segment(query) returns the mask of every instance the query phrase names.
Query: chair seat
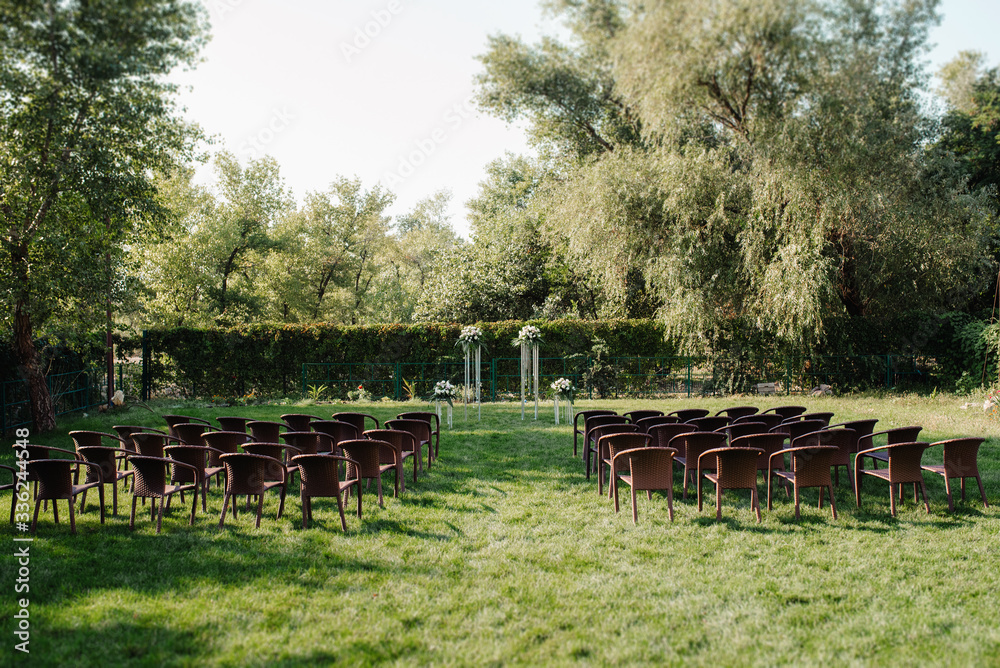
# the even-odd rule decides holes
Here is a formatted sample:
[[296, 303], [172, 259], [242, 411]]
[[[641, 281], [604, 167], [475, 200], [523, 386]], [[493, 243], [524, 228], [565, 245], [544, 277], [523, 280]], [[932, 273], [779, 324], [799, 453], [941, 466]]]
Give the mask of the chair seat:
[[940, 475], [945, 476], [945, 467], [942, 463], [941, 465], [921, 465], [921, 469], [930, 472]]
[[873, 476], [884, 480], [888, 482], [890, 480], [889, 471], [888, 469], [865, 469], [863, 472], [864, 474]]
[[871, 459], [880, 461], [886, 463], [889, 461], [888, 454], [885, 452], [875, 452], [867, 455]]

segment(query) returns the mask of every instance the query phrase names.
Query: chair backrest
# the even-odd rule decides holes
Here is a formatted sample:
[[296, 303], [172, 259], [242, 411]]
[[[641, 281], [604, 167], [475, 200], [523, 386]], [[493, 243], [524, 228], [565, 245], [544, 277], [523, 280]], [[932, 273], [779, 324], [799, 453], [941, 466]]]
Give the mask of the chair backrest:
[[882, 436], [886, 436], [886, 443], [890, 445], [899, 443], [916, 442], [922, 429], [919, 425], [902, 427], [893, 428], [860, 436], [858, 442], [858, 449], [862, 450], [875, 447], [875, 440]]
[[584, 424], [584, 435], [588, 434], [593, 428], [606, 425], [615, 424], [625, 424], [629, 422], [626, 417], [622, 415], [612, 414], [600, 414], [591, 416], [585, 419]]
[[[732, 439], [730, 443], [731, 447], [755, 448], [760, 449], [762, 453], [758, 460], [758, 470], [767, 470], [770, 455], [783, 449], [785, 441], [785, 435], [780, 433], [758, 433], [743, 436]], [[784, 468], [782, 466], [774, 468]]]
[[359, 478], [374, 478], [380, 476], [380, 450], [384, 447], [392, 447], [387, 443], [379, 440], [365, 439], [355, 439], [342, 442], [340, 445], [346, 457], [354, 461], [360, 472]]
[[163, 457], [156, 457], [141, 455], [129, 455], [128, 460], [129, 465], [133, 471], [133, 496], [144, 498], [160, 498], [164, 495], [167, 482], [167, 467], [172, 461]]
[[[592, 417], [598, 416], [617, 415], [617, 412], [613, 410], [601, 409], [590, 409], [577, 412], [574, 418], [574, 425], [575, 431], [582, 433], [585, 433], [586, 429], [586, 420]], [[581, 432], [580, 427], [581, 419], [583, 422], [583, 431]]]
[[380, 428], [380, 422], [373, 416], [368, 414], [357, 412], [340, 412], [332, 414], [332, 418], [335, 420], [346, 422], [355, 426], [359, 435], [363, 433], [366, 429], [366, 419], [369, 419], [375, 423], [375, 428]]
[[161, 417], [164, 419], [168, 426], [168, 435], [176, 435], [174, 431], [174, 425], [184, 423], [199, 423], [209, 425], [208, 421], [190, 416], [182, 415], [162, 415]]
[[292, 457], [292, 463], [298, 466], [300, 479], [301, 492], [304, 496], [333, 497], [340, 493], [339, 466], [341, 462], [356, 463], [344, 457], [319, 454], [304, 454]]
[[[96, 465], [100, 468], [100, 472], [105, 482], [115, 482], [117, 473], [117, 454], [124, 451], [123, 449], [104, 446], [82, 446], [76, 448], [79, 458]], [[90, 467], [87, 467], [86, 483], [96, 482], [98, 478], [97, 471]]]
[[735, 406], [731, 407], [725, 408], [716, 413], [717, 416], [721, 415], [725, 415], [734, 420], [738, 418], [753, 415], [759, 412], [758, 408], [754, 406]]
[[390, 429], [404, 431], [411, 433], [418, 442], [429, 442], [431, 438], [431, 431], [429, 423], [422, 420], [395, 419], [386, 421], [385, 426]]
[[817, 420], [797, 420], [783, 423], [771, 431], [782, 431], [788, 435], [790, 443], [800, 436], [824, 429], [826, 425], [823, 421]]
[[176, 439], [160, 433], [144, 432], [132, 433], [131, 438], [135, 451], [140, 455], [148, 457], [163, 458], [164, 454], [163, 450], [167, 442], [176, 442]]
[[246, 432], [246, 426], [248, 422], [253, 421], [254, 418], [238, 416], [220, 416], [215, 418], [223, 431], [236, 432]]
[[854, 445], [854, 452], [857, 452], [860, 440], [863, 436], [870, 434], [874, 431], [874, 427], [879, 419], [861, 419], [830, 425], [829, 428], [845, 428], [854, 431], [857, 439]]
[[[401, 430], [385, 429], [377, 429], [364, 432], [363, 437], [367, 439], [381, 441], [389, 444], [394, 450], [401, 452], [410, 452], [414, 451], [415, 446], [414, 442], [415, 436], [409, 432]], [[381, 463], [386, 464], [395, 462], [394, 458], [391, 454], [383, 449], [380, 458]]]
[[440, 425], [440, 418], [435, 412], [427, 411], [413, 411], [397, 414], [396, 419], [412, 419], [423, 420], [431, 424], [432, 432], [439, 431]]
[[[200, 482], [204, 474], [207, 459], [210, 451], [206, 447], [195, 445], [176, 445], [164, 447], [164, 452], [167, 458], [171, 460], [170, 471], [170, 479], [172, 483], [181, 483]], [[195, 471], [183, 466], [178, 466], [173, 463], [178, 462], [194, 467]]]
[[315, 431], [327, 434], [331, 440], [331, 445], [334, 452], [338, 451], [338, 444], [345, 440], [358, 439], [361, 434], [353, 424], [336, 420], [319, 420], [311, 422], [311, 427]]
[[309, 431], [290, 431], [281, 434], [280, 437], [288, 444], [294, 447], [302, 454], [317, 454], [321, 452], [331, 452], [332, 440], [329, 435], [321, 432]]
[[923, 472], [921, 468], [921, 460], [924, 452], [931, 444], [927, 442], [911, 442], [890, 445], [886, 446], [888, 461], [888, 475], [890, 484], [914, 482], [919, 482], [923, 480]]
[[86, 447], [98, 447], [102, 446], [111, 447], [121, 447], [121, 442], [118, 436], [108, 433], [95, 431], [79, 430], [67, 432], [73, 441], [75, 448]]
[[706, 417], [694, 418], [684, 421], [693, 427], [698, 431], [714, 431], [726, 426], [730, 423], [730, 418], [723, 416], [704, 416]]
[[202, 435], [207, 431], [213, 430], [210, 426], [199, 423], [177, 423], [172, 426], [173, 434], [187, 445], [200, 445], [202, 442]]
[[276, 467], [283, 468], [280, 462], [270, 457], [251, 453], [244, 452], [222, 455], [221, 459], [226, 469], [227, 493], [234, 495], [256, 495], [263, 494], [266, 489], [266, 485]]
[[279, 417], [287, 426], [290, 431], [299, 432], [307, 432], [311, 430], [310, 424], [312, 420], [319, 420], [319, 417], [307, 414], [284, 414]]
[[748, 422], [753, 422], [768, 424], [768, 429], [774, 428], [783, 422], [784, 418], [779, 415], [771, 413], [758, 413], [751, 416], [744, 416], [733, 420], [733, 424], [740, 424]]
[[649, 431], [652, 427], [663, 424], [679, 424], [680, 420], [675, 416], [668, 416], [662, 415], [660, 416], [653, 416], [639, 419], [634, 422], [643, 431], [649, 433]]
[[708, 450], [702, 453], [699, 458], [699, 465], [701, 469], [715, 470], [718, 478], [717, 485], [723, 489], [756, 489], [758, 465], [759, 458], [763, 451], [757, 448], [731, 447], [722, 447]]
[[[622, 433], [636, 433], [640, 432], [638, 425], [627, 423], [614, 423], [593, 427], [588, 433], [586, 443], [592, 443], [595, 448], [601, 438], [608, 435]], [[607, 453], [601, 453], [604, 457]]]
[[675, 448], [678, 452], [678, 456], [684, 457], [688, 467], [692, 469], [696, 468], [698, 459], [703, 452], [724, 446], [726, 441], [726, 435], [718, 432], [695, 432], [676, 435], [669, 443], [669, 447]]
[[808, 446], [832, 446], [838, 450], [831, 455], [831, 466], [840, 466], [849, 465], [851, 454], [857, 451], [857, 432], [851, 429], [841, 428], [825, 428], [825, 429], [796, 437], [790, 444], [792, 448]]
[[251, 436], [252, 441], [264, 443], [279, 443], [280, 436], [282, 429], [286, 427], [284, 423], [269, 421], [262, 421], [256, 420], [247, 423], [247, 427]]
[[812, 413], [806, 413], [799, 416], [804, 420], [820, 420], [824, 422], [826, 426], [828, 426], [835, 413], [830, 412], [814, 412]]
[[670, 489], [673, 484], [673, 458], [677, 451], [671, 448], [649, 447], [635, 449], [618, 452], [619, 459], [627, 459], [631, 477], [631, 485], [634, 490], [659, 490]]
[[285, 480], [284, 462], [291, 457], [300, 453], [292, 446], [272, 443], [251, 442], [242, 445], [242, 449], [246, 453], [264, 456], [272, 460], [277, 463], [269, 464], [266, 468], [267, 481], [280, 481]]
[[767, 414], [774, 414], [779, 415], [782, 419], [786, 419], [800, 415], [806, 412], [808, 408], [801, 406], [780, 406], [767, 409], [762, 413]]
[[973, 476], [977, 476], [979, 472], [978, 467], [978, 453], [981, 445], [986, 439], [979, 437], [967, 437], [940, 441], [932, 444], [931, 447], [942, 446], [943, 450], [942, 456], [946, 475], [950, 478]]
[[[226, 454], [234, 453], [238, 451], [238, 446], [249, 441], [251, 437], [243, 431], [211, 431], [202, 434], [202, 444]], [[209, 465], [215, 467], [222, 466], [220, 455], [209, 450]]]
[[627, 418], [630, 423], [638, 423], [639, 420], [646, 418], [664, 416], [663, 411], [652, 409], [640, 409], [623, 413], [623, 416]]
[[651, 437], [646, 433], [638, 432], [624, 432], [609, 434], [600, 437], [598, 441], [598, 448], [602, 456], [609, 459], [613, 459], [616, 454], [621, 451], [651, 446]]
[[765, 434], [770, 430], [764, 422], [744, 422], [742, 423], [733, 423], [716, 430], [727, 434], [731, 443], [737, 438], [748, 435], [755, 434]]
[[687, 409], [680, 409], [667, 414], [678, 417], [682, 422], [686, 422], [692, 419], [709, 416], [710, 411], [706, 409], [694, 408]]
[[832, 485], [831, 469], [833, 458], [838, 452], [838, 448], [831, 446], [807, 446], [790, 448], [785, 451], [791, 455], [791, 469], [795, 476], [796, 484], [800, 487], [813, 487], [818, 486], [827, 487]]
[[138, 425], [114, 425], [112, 428], [121, 439], [121, 443], [120, 447], [133, 452], [135, 451], [135, 446], [132, 440], [132, 434], [143, 432], [166, 433], [155, 429]]
[[660, 424], [649, 428], [648, 432], [652, 439], [652, 445], [655, 447], [673, 447], [668, 444], [670, 444], [671, 439], [680, 434], [691, 433], [693, 430], [691, 426], [685, 423]]
[[78, 460], [64, 459], [30, 459], [25, 466], [37, 481], [37, 498], [51, 500], [72, 498], [73, 487], [72, 476], [73, 468], [78, 464]]

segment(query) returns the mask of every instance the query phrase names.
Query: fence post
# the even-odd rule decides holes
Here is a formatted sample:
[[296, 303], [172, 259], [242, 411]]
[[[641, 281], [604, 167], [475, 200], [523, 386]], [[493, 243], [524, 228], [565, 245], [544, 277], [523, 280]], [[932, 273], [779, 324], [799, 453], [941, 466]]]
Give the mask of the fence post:
[[402, 371], [400, 362], [395, 362], [395, 374], [394, 378], [395, 382], [395, 400], [400, 402], [402, 393]]
[[492, 398], [492, 402], [496, 404], [497, 398], [497, 387], [496, 364], [496, 358], [492, 356], [491, 361], [491, 378]]

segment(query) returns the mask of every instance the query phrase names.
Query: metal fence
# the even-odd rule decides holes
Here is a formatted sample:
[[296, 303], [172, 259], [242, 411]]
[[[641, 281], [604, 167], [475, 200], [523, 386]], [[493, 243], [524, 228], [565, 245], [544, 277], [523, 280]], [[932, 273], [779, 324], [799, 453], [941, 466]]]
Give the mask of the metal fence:
[[[649, 398], [683, 397], [755, 392], [758, 384], [773, 384], [775, 392], [783, 394], [806, 393], [821, 385], [853, 390], [889, 389], [926, 385], [933, 377], [936, 360], [908, 355], [859, 355], [768, 358], [714, 358], [686, 356], [664, 357], [610, 357], [602, 359], [583, 355], [563, 358], [540, 358], [540, 393], [548, 396], [550, 383], [558, 377], [570, 378], [579, 389], [580, 395], [592, 398], [642, 397]], [[429, 395], [435, 382], [448, 380], [457, 385], [464, 383], [464, 363], [460, 361], [443, 361], [436, 363], [307, 363], [302, 366], [302, 394], [308, 394], [311, 388], [323, 388], [326, 397], [341, 398], [361, 387], [375, 397], [387, 397], [398, 400]], [[484, 359], [481, 369], [483, 399], [494, 401], [517, 398], [520, 394], [520, 357]]]
[[[71, 412], [84, 410], [103, 403], [103, 386], [95, 385], [87, 371], [78, 371], [51, 375], [46, 378], [47, 385], [55, 407], [57, 417]], [[9, 430], [28, 425], [32, 422], [27, 382], [22, 380], [0, 382], [0, 435]]]

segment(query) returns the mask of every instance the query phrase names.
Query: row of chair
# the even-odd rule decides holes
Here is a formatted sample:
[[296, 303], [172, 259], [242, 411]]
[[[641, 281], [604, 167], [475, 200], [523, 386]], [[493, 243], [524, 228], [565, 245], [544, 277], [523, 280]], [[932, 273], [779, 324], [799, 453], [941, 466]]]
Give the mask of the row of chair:
[[[58, 499], [70, 500], [71, 531], [76, 532], [72, 499], [81, 494], [81, 513], [85, 507], [87, 489], [99, 489], [102, 524], [104, 520], [104, 485], [112, 484], [113, 513], [117, 514], [117, 482], [132, 482], [133, 496], [130, 524], [133, 528], [137, 499], [153, 499], [151, 514], [160, 532], [163, 512], [173, 495], [193, 492], [191, 523], [194, 519], [199, 491], [206, 513], [209, 481], [225, 473], [225, 492], [220, 523], [223, 527], [230, 501], [239, 496], [258, 497], [257, 526], [260, 522], [263, 493], [275, 488], [281, 492], [280, 518], [288, 485], [295, 473], [299, 475], [304, 528], [309, 522], [313, 497], [336, 496], [343, 530], [347, 530], [341, 496], [356, 488], [360, 518], [362, 481], [375, 481], [379, 504], [383, 505], [381, 475], [391, 470], [395, 475], [395, 496], [405, 492], [404, 460], [414, 459], [414, 483], [423, 467], [422, 447], [427, 446], [428, 470], [439, 451], [439, 430], [434, 413], [405, 413], [383, 425], [371, 415], [339, 412], [332, 420], [298, 414], [282, 416], [281, 423], [233, 417], [218, 418], [219, 428], [202, 419], [189, 416], [166, 415], [167, 431], [132, 425], [115, 425], [116, 434], [87, 431], [70, 432], [76, 450], [28, 445], [28, 477], [36, 486], [36, 505], [31, 531], [35, 531], [40, 503]], [[68, 454], [70, 458], [51, 459], [54, 453]], [[86, 481], [79, 483], [80, 470], [86, 471]], [[15, 505], [12, 501], [11, 519], [13, 523]], [[237, 508], [233, 500], [232, 511], [235, 519]], [[376, 428], [366, 429], [368, 419]], [[58, 523], [58, 510], [52, 509]]]
[[[772, 508], [772, 481], [776, 478], [788, 489], [789, 484], [795, 489], [795, 513], [799, 517], [800, 488], [819, 487], [821, 508], [824, 490], [829, 491], [834, 519], [836, 515], [831, 469], [836, 479], [842, 466], [851, 473], [851, 456], [855, 456], [855, 470], [849, 478], [859, 507], [862, 475], [872, 475], [890, 484], [892, 515], [896, 515], [895, 489], [912, 482], [916, 503], [918, 486], [923, 491], [925, 506], [929, 512], [922, 472], [927, 471], [944, 476], [950, 511], [953, 507], [950, 479], [961, 479], [963, 501], [966, 477], [977, 479], [984, 505], [988, 504], [976, 461], [982, 438], [953, 439], [932, 444], [917, 441], [921, 427], [903, 427], [874, 432], [875, 418], [829, 425], [833, 413], [805, 414], [803, 407], [782, 407], [796, 414], [776, 422], [763, 414], [749, 413], [753, 407], [734, 407], [735, 419], [727, 415], [707, 416], [708, 411], [693, 409], [685, 415], [657, 415], [658, 411], [635, 411], [618, 416], [614, 411], [581, 411], [585, 429], [574, 428], [574, 451], [577, 437], [583, 435], [587, 478], [593, 463], [598, 475], [598, 493], [603, 493], [604, 471], [608, 470], [609, 495], [615, 497], [615, 506], [618, 511], [617, 486], [620, 480], [632, 487], [633, 521], [637, 519], [634, 490], [667, 490], [669, 512], [672, 519], [674, 464], [682, 468], [684, 499], [690, 482], [697, 482], [700, 510], [702, 478], [717, 485], [717, 517], [721, 518], [721, 494], [723, 489], [750, 489], [753, 509], [760, 520], [757, 486], [758, 471], [767, 475], [768, 507]], [[942, 447], [942, 464], [920, 464], [923, 451], [932, 446]], [[873, 462], [874, 468], [864, 469], [865, 460]], [[875, 446], [875, 440], [885, 437], [885, 444]], [[790, 458], [790, 470], [785, 470], [785, 456]], [[676, 422], [677, 417], [688, 417], [687, 422]]]

